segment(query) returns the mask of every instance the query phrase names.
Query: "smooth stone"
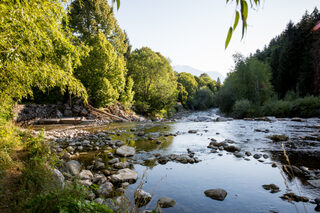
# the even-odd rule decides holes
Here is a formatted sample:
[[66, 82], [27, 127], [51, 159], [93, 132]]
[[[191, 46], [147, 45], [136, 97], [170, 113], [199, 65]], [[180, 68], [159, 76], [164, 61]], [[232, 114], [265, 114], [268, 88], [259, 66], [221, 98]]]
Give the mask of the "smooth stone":
[[121, 183], [126, 182], [133, 183], [137, 181], [138, 176], [137, 172], [134, 171], [130, 169], [126, 168], [118, 171], [118, 174], [115, 174], [111, 176], [111, 182], [114, 183]]
[[260, 154], [255, 154], [252, 156], [256, 159], [259, 159], [263, 156]]
[[223, 201], [227, 195], [227, 192], [223, 189], [217, 188], [219, 189], [210, 189], [205, 191], [204, 193], [206, 196], [216, 200]]
[[114, 158], [114, 159], [108, 161], [109, 164], [111, 165], [117, 163], [121, 162], [120, 161], [118, 158]]
[[57, 169], [53, 169], [52, 172], [54, 178], [56, 179], [59, 186], [59, 187], [63, 189], [65, 185], [64, 180], [65, 182], [65, 178], [61, 172]]
[[96, 184], [100, 184], [98, 185], [104, 184], [107, 180], [106, 176], [103, 174], [95, 174], [93, 178], [93, 182]]
[[168, 208], [173, 207], [176, 203], [176, 201], [170, 198], [166, 197], [161, 197], [158, 201], [158, 205], [162, 208]]
[[139, 208], [146, 205], [150, 202], [152, 198], [151, 194], [140, 189], [139, 189], [135, 191], [134, 196], [135, 205]]
[[79, 183], [85, 186], [89, 186], [88, 187], [92, 185], [92, 182], [88, 179], [84, 180], [80, 180]]
[[113, 167], [119, 169], [129, 168], [130, 167], [130, 163], [126, 162], [121, 162], [113, 164]]
[[105, 164], [104, 163], [100, 161], [96, 161], [94, 166], [95, 170], [100, 170], [105, 169]]
[[124, 145], [120, 147], [116, 150], [116, 154], [120, 156], [127, 157], [135, 155], [135, 148], [125, 145]]

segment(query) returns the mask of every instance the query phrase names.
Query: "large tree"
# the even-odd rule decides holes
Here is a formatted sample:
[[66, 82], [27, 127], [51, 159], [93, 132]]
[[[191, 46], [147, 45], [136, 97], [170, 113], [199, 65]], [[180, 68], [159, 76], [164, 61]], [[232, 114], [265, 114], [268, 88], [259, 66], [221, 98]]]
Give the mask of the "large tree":
[[89, 99], [95, 106], [103, 107], [111, 103], [118, 101], [123, 101], [125, 105], [130, 106], [130, 101], [132, 101], [132, 81], [126, 81], [126, 71], [124, 55], [127, 51], [127, 43], [125, 34], [120, 28], [114, 16], [112, 9], [109, 5], [107, 0], [84, 1], [76, 0], [72, 2], [69, 14], [69, 26], [77, 37], [79, 42], [84, 42], [90, 49], [89, 55], [82, 60], [82, 66], [77, 69], [75, 73], [88, 90]]
[[135, 81], [134, 87], [135, 97], [134, 95], [136, 109], [141, 113], [157, 113], [163, 110], [168, 110], [175, 104], [177, 96], [177, 84], [176, 80], [175, 75], [169, 62], [166, 58], [159, 53], [153, 52], [150, 48], [144, 47], [133, 51], [129, 58], [128, 65], [128, 74]]

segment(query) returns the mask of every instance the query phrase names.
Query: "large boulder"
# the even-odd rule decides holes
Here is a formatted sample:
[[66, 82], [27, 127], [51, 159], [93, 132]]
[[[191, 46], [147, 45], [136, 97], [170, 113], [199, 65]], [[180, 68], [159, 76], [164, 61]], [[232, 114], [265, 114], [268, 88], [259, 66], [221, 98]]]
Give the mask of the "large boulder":
[[227, 195], [227, 192], [223, 189], [217, 188], [219, 189], [210, 189], [205, 191], [204, 193], [206, 196], [211, 198], [215, 200], [223, 201]]
[[123, 157], [127, 157], [135, 155], [135, 148], [125, 145], [124, 145], [120, 147], [116, 150], [116, 154]]
[[158, 201], [158, 205], [162, 208], [166, 208], [173, 207], [176, 203], [176, 201], [170, 198], [166, 197], [161, 197]]
[[77, 161], [75, 160], [71, 160], [69, 161], [65, 164], [67, 172], [72, 175], [76, 176], [79, 175], [80, 171], [81, 164]]
[[127, 182], [132, 183], [136, 182], [138, 176], [137, 172], [134, 171], [130, 169], [126, 168], [118, 171], [118, 174], [115, 174], [111, 176], [111, 182], [116, 184], [119, 183]]
[[100, 185], [97, 191], [96, 191], [98, 195], [98, 196], [108, 198], [106, 197], [110, 197], [112, 196], [113, 188], [113, 184], [109, 182], [105, 182], [104, 184]]
[[146, 205], [150, 202], [152, 198], [151, 194], [144, 191], [140, 189], [139, 189], [135, 191], [134, 196], [135, 205], [139, 208]]

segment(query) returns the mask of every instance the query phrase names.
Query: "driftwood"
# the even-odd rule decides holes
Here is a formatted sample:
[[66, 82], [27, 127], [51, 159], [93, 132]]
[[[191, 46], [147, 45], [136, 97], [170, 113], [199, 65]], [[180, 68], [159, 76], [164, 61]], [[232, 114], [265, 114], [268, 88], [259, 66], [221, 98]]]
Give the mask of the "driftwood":
[[95, 108], [89, 104], [87, 104], [86, 107], [88, 110], [93, 111], [99, 114], [101, 114], [105, 116], [107, 116], [123, 121], [129, 121], [129, 120], [115, 115], [111, 114]]

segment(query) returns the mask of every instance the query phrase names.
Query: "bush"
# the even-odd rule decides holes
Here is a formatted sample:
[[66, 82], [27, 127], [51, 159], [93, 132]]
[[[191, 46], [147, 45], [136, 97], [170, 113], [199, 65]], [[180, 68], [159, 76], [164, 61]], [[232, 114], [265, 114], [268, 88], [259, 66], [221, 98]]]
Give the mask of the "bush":
[[268, 116], [283, 117], [289, 117], [291, 112], [291, 103], [288, 101], [279, 100], [279, 101], [270, 102], [264, 106], [263, 105], [262, 109], [264, 116]]
[[192, 98], [187, 103], [189, 108], [197, 110], [205, 110], [211, 107], [213, 107], [214, 101], [214, 95], [212, 91], [207, 87], [206, 86], [201, 88], [200, 88]]
[[250, 101], [246, 99], [241, 99], [243, 100], [236, 101], [233, 107], [233, 109], [232, 113], [234, 117], [238, 118], [251, 117], [253, 114], [253, 110], [251, 105], [252, 105]]
[[293, 116], [306, 117], [304, 118], [311, 117], [315, 117], [320, 116], [320, 97], [308, 96], [306, 97], [297, 99], [292, 102], [292, 104], [291, 115]]

